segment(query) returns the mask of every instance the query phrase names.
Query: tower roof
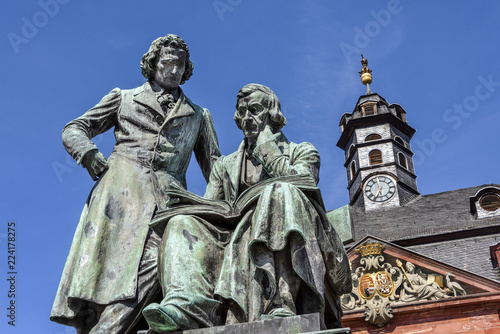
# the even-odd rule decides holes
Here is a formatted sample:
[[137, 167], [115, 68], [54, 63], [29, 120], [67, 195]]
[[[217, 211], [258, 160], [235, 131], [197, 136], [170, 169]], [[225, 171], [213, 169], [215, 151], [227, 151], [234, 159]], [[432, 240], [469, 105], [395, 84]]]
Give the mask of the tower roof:
[[384, 123], [391, 123], [410, 138], [414, 135], [415, 130], [408, 125], [405, 118], [406, 111], [398, 104], [390, 104], [380, 95], [371, 91], [369, 86], [372, 82], [372, 71], [368, 67], [368, 60], [361, 55], [362, 59], [361, 62], [363, 67], [359, 73], [361, 78], [361, 82], [366, 86], [367, 90], [366, 94], [360, 96], [356, 104], [352, 113], [344, 113], [341, 118], [339, 125], [342, 131], [342, 135], [337, 144], [338, 147], [345, 149], [345, 145], [352, 133], [354, 127], [360, 127], [371, 126]]
[[[360, 96], [356, 104], [352, 113], [344, 113], [341, 118], [339, 125], [342, 131], [342, 134], [337, 144], [341, 149], [345, 149], [345, 146], [354, 129], [359, 127], [372, 126], [376, 124], [389, 123], [393, 125], [411, 138], [416, 130], [409, 126], [406, 121], [405, 118], [406, 111], [398, 104], [389, 104], [383, 97], [376, 93], [369, 94]], [[367, 106], [370, 106], [370, 113], [365, 110]]]

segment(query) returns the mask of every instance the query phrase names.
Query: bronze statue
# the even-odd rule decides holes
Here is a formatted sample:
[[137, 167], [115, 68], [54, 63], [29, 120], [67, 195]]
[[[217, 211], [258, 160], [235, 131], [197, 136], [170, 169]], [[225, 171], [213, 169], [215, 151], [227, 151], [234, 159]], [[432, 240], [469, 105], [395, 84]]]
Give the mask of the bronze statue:
[[[97, 181], [85, 205], [77, 227], [52, 310], [51, 320], [75, 327], [78, 333], [128, 333], [139, 318], [141, 309], [159, 290], [157, 275], [157, 256], [160, 237], [150, 230], [148, 225], [155, 211], [164, 207], [168, 198], [165, 192], [172, 183], [181, 188], [186, 188], [185, 174], [193, 151], [207, 181], [213, 165], [220, 154], [213, 122], [209, 111], [193, 103], [179, 87], [192, 76], [193, 69], [188, 47], [180, 37], [172, 34], [156, 39], [141, 60], [141, 70], [148, 82], [137, 88], [128, 90], [114, 89], [85, 114], [66, 125], [62, 135], [65, 148], [77, 162], [86, 168], [92, 178]], [[116, 143], [108, 161], [90, 139], [114, 127]]]
[[[227, 156], [221, 156], [214, 166], [205, 195], [206, 213], [193, 204], [185, 203], [185, 214], [169, 218], [163, 234], [159, 256], [159, 273], [164, 295], [161, 304], [152, 303], [144, 309], [143, 314], [154, 332], [161, 333], [245, 322], [317, 312], [321, 314], [322, 327], [341, 327], [341, 310], [338, 296], [351, 290], [351, 278], [348, 259], [339, 237], [327, 219], [317, 184], [319, 176], [320, 161], [319, 152], [309, 143], [298, 144], [288, 141], [281, 129], [286, 123], [278, 99], [271, 89], [262, 85], [248, 84], [239, 91], [234, 119], [245, 137], [238, 150]], [[231, 216], [231, 210], [217, 213], [218, 202], [225, 201], [234, 204], [251, 189], [260, 190], [254, 197], [250, 196], [243, 206]], [[334, 307], [326, 303], [326, 296], [333, 292]], [[326, 325], [324, 317], [326, 307], [333, 316]], [[179, 198], [176, 204], [172, 204], [172, 211], [183, 202]], [[187, 195], [183, 199], [195, 197]], [[310, 180], [309, 184], [301, 180]]]

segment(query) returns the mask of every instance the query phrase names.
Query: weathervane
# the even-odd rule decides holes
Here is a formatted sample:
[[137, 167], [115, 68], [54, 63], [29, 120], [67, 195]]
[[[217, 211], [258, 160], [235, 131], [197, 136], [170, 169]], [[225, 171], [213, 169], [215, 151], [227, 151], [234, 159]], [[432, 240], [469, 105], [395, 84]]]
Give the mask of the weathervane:
[[368, 61], [367, 59], [363, 58], [363, 54], [361, 54], [362, 59], [361, 62], [363, 66], [362, 70], [359, 73], [361, 78], [361, 82], [367, 87], [367, 95], [372, 93], [369, 86], [372, 82], [372, 74], [371, 76], [372, 71], [367, 67]]

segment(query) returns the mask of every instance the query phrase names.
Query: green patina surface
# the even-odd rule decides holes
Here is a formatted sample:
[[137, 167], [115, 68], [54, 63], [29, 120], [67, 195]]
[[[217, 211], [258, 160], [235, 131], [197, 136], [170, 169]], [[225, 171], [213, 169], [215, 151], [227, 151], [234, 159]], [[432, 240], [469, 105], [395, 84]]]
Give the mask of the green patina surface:
[[327, 212], [327, 216], [328, 218], [339, 235], [341, 239], [344, 244], [347, 242], [353, 241], [354, 236], [353, 236], [351, 215], [350, 213], [349, 205], [344, 206], [337, 209]]

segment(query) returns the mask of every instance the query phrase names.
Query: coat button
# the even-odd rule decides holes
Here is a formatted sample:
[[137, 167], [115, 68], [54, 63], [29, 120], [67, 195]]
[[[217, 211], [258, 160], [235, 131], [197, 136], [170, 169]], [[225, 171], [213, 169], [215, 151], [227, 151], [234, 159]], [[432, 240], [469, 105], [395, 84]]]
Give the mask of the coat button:
[[156, 147], [156, 151], [157, 153], [161, 153], [162, 151], [163, 150], [159, 147]]
[[161, 116], [157, 115], [156, 117], [156, 121], [160, 124], [164, 123], [163, 122], [163, 118]]

